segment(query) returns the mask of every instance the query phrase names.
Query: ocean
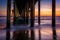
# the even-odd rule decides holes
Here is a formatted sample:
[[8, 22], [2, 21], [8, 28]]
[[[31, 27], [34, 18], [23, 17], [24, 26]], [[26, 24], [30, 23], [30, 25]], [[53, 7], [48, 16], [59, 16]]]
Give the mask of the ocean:
[[[52, 19], [51, 21], [52, 17], [48, 17], [44, 16], [46, 17], [41, 17], [40, 20], [41, 22], [39, 26], [38, 24], [38, 20], [37, 19], [39, 18], [35, 17], [34, 26], [34, 28], [31, 28], [30, 29], [30, 24], [28, 25], [24, 25], [14, 26], [13, 23], [13, 19], [12, 21], [13, 17], [11, 17], [10, 22], [11, 26], [9, 27], [11, 27], [10, 34], [10, 40], [12, 40], [16, 37], [14, 37], [14, 31], [15, 33], [19, 32], [23, 31], [22, 32], [26, 31], [24, 32], [28, 31], [28, 36], [29, 40], [31, 37], [31, 33], [32, 29], [33, 29], [34, 33], [34, 40], [39, 40], [39, 35], [40, 37], [39, 32], [40, 30], [41, 34], [41, 40], [52, 40], [53, 39], [52, 35], [53, 37], [52, 32], [53, 34], [52, 29]], [[6, 28], [6, 17], [0, 17], [0, 40], [6, 40], [6, 29], [2, 29], [5, 28]], [[60, 40], [60, 17], [56, 17], [56, 28], [57, 40]], [[17, 35], [18, 35], [19, 34], [17, 34]]]

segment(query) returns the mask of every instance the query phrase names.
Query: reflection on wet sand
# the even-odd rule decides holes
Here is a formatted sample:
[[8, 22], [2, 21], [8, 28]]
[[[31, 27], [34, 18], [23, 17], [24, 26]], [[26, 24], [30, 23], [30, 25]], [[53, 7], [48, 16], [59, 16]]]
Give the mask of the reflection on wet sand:
[[[24, 30], [14, 30], [16, 31], [11, 30], [10, 33], [10, 39], [13, 40], [21, 40], [19, 39], [24, 40], [39, 40], [40, 38], [39, 36], [42, 36], [41, 37], [41, 40], [52, 40], [53, 39], [52, 34], [52, 29], [48, 27], [46, 28], [41, 27], [41, 31], [39, 28], [35, 29], [30, 30], [32, 29]], [[0, 40], [5, 40], [6, 38], [6, 30], [0, 30]], [[57, 28], [56, 31], [57, 36], [57, 40], [60, 40], [60, 28]], [[40, 35], [39, 34], [39, 30], [41, 33], [41, 35]]]
[[[25, 29], [21, 30], [20, 26], [13, 26], [13, 25], [11, 26], [12, 28], [17, 29], [18, 28], [19, 30], [15, 30], [15, 31], [12, 30], [10, 32], [11, 35], [10, 35], [10, 38], [11, 40], [20, 40], [21, 39], [21, 40], [39, 40], [40, 38], [41, 40], [52, 40], [54, 38], [52, 36], [51, 20], [41, 20], [41, 26], [40, 27], [41, 27], [41, 29], [38, 28], [38, 26], [37, 26], [38, 24], [37, 24], [37, 20], [36, 22], [35, 25], [37, 28], [32, 30], [31, 29], [25, 30]], [[60, 20], [56, 20], [56, 34], [57, 34], [57, 40], [60, 40]], [[5, 40], [6, 39], [6, 31], [4, 30], [4, 31], [1, 31], [1, 29], [0, 29], [0, 40]], [[4, 21], [4, 20], [0, 21], [0, 28], [5, 28], [6, 27], [6, 20]], [[39, 32], [41, 32], [41, 35], [40, 34]], [[41, 36], [41, 38], [40, 37]], [[59, 17], [60, 18], [60, 17]], [[12, 21], [11, 21], [12, 22]], [[12, 24], [12, 23], [11, 24]], [[15, 27], [16, 27], [16, 28]], [[23, 27], [22, 28], [23, 28]], [[19, 28], [20, 28], [20, 29]]]
[[13, 40], [21, 40], [28, 39], [26, 34], [25, 31], [15, 31], [14, 34]]
[[[13, 40], [52, 40], [53, 39], [52, 36], [52, 31], [49, 27], [50, 30], [44, 30], [44, 28], [41, 29], [43, 30], [38, 29], [34, 29], [24, 30], [18, 30], [13, 32]], [[40, 34], [40, 32], [41, 32], [41, 33]]]
[[[13, 39], [14, 40], [34, 40], [35, 39], [34, 36], [34, 30], [28, 31], [30, 30], [21, 30], [13, 32], [13, 36], [14, 34]], [[30, 31], [30, 35], [29, 33]]]

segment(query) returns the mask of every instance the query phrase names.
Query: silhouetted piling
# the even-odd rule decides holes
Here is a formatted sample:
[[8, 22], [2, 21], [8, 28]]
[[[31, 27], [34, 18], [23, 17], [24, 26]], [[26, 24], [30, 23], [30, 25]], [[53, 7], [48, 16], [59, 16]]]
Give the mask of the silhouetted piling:
[[21, 17], [24, 18], [25, 21], [25, 8], [24, 8], [21, 13]]
[[[40, 1], [42, 0], [38, 0], [38, 24], [40, 25]], [[41, 30], [40, 32], [41, 27], [39, 30], [39, 40], [41, 40]], [[41, 26], [39, 26], [39, 27], [40, 27]]]
[[40, 0], [38, 0], [38, 23], [40, 26]]
[[56, 5], [55, 7], [56, 3], [55, 5], [56, 0], [52, 0], [52, 26], [53, 36], [53, 40], [58, 40], [56, 39], [57, 35], [56, 37], [56, 32], [55, 21], [55, 9]]
[[31, 0], [31, 16], [30, 14], [31, 18], [31, 27], [34, 27], [34, 21], [35, 11], [35, 7], [34, 0]]
[[6, 32], [6, 40], [10, 40], [10, 19], [11, 7], [11, 0], [7, 0], [7, 22], [6, 29], [8, 29]]
[[29, 13], [29, 6], [27, 1], [26, 10], [26, 21], [28, 25]]
[[13, 24], [16, 24], [16, 8], [15, 10], [16, 7], [15, 0], [13, 2], [14, 12], [13, 10], [14, 14]]

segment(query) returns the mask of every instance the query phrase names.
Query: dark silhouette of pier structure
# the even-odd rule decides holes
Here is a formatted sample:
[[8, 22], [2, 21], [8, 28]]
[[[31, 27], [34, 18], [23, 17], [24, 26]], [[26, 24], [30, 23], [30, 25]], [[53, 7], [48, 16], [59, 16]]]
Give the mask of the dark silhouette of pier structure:
[[[13, 4], [15, 5], [13, 6], [14, 7], [13, 13], [14, 13], [14, 19], [13, 20], [15, 21], [13, 23], [15, 25], [15, 24], [28, 24], [28, 21], [29, 21], [28, 17], [29, 18], [29, 12], [30, 12], [30, 23], [31, 24], [30, 27], [34, 27], [35, 6], [36, 2], [38, 2], [38, 22], [40, 26], [40, 2], [41, 0], [13, 0]], [[10, 13], [11, 13], [11, 0], [7, 0], [7, 26], [6, 27], [7, 29], [9, 29], [9, 30], [7, 31], [7, 33], [6, 33], [6, 40], [10, 40]], [[56, 2], [56, 0], [52, 0], [52, 31], [53, 31], [53, 40], [56, 40], [56, 27], [55, 27], [55, 6], [56, 5], [55, 2]], [[20, 40], [20, 39], [17, 39], [18, 37], [21, 37], [21, 40], [23, 40], [23, 38], [25, 38], [25, 35], [27, 35], [25, 34], [25, 31], [23, 32], [21, 31], [19, 32], [19, 36], [18, 35], [17, 36], [15, 36], [14, 40], [16, 40], [17, 39], [17, 40]], [[34, 40], [34, 31], [33, 30], [31, 31], [31, 40]], [[41, 36], [39, 36], [40, 38], [39, 40], [41, 40]], [[14, 32], [14, 35], [16, 34], [16, 32]], [[19, 19], [21, 17], [22, 19]], [[39, 31], [39, 33], [41, 32]], [[41, 35], [40, 33], [39, 35]], [[26, 40], [28, 40], [27, 38]], [[22, 38], [22, 37], [24, 37]], [[18, 20], [19, 19], [19, 20]], [[28, 33], [28, 32], [27, 32]], [[18, 36], [18, 37], [17, 37]], [[24, 39], [25, 40], [25, 39]]]

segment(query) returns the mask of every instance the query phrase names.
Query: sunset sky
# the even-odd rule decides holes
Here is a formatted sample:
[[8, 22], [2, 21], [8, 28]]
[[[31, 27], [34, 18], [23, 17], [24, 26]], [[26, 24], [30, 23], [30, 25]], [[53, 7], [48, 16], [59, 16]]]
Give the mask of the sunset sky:
[[[52, 14], [52, 1], [50, 0], [41, 0], [41, 13], [40, 11], [41, 14], [39, 15], [43, 16], [51, 16]], [[6, 16], [7, 4], [7, 0], [0, 0], [0, 16]], [[60, 0], [56, 0], [56, 16], [60, 16]], [[37, 4], [39, 3], [36, 3], [35, 8], [35, 16], [37, 16], [38, 14], [38, 5]]]

